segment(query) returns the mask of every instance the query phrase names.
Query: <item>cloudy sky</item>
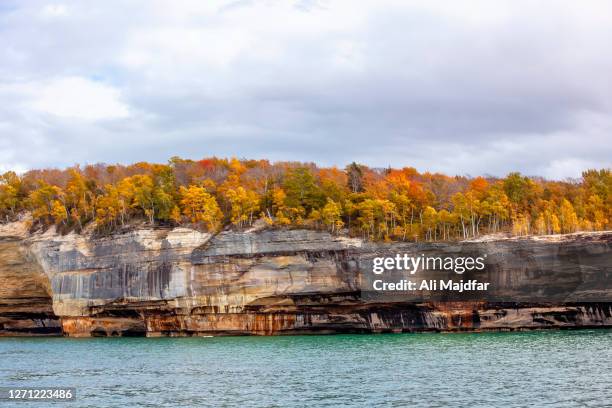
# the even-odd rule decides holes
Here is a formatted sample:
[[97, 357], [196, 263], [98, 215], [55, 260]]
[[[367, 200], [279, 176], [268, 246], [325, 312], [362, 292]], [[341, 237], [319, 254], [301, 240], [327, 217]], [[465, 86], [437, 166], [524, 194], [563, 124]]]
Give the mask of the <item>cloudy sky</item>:
[[503, 175], [514, 170], [550, 178], [578, 177], [583, 169], [612, 166], [612, 3], [605, 1], [363, 1], [110, 1], [0, 1], [0, 170], [72, 165], [76, 163], [153, 161], [162, 162], [175, 155], [195, 159], [210, 155], [307, 161], [343, 166], [353, 160], [374, 166], [413, 166], [418, 169], [457, 174]]

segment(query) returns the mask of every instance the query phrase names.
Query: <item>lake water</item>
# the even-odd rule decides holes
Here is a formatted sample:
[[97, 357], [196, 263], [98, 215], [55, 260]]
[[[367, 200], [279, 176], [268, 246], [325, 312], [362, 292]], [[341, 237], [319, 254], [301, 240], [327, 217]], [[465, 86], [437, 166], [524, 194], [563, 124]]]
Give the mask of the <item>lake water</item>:
[[[84, 339], [50, 338], [0, 338], [0, 386], [64, 386], [77, 388], [77, 401], [54, 403], [47, 406], [94, 407], [163, 407], [167, 406], [286, 407], [386, 406], [393, 407], [497, 407], [554, 406], [567, 407], [586, 406], [599, 407], [612, 405], [612, 330], [589, 331], [544, 331], [517, 333], [358, 335], [273, 337], [172, 338], [106, 338]], [[16, 406], [43, 406], [36, 403], [20, 403]]]

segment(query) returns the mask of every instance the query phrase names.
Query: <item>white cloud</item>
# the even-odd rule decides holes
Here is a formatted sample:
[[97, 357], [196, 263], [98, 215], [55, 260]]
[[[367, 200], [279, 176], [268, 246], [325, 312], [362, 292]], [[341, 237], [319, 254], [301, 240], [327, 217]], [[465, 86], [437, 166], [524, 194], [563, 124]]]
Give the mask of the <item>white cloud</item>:
[[69, 14], [67, 6], [63, 4], [48, 4], [42, 8], [41, 14], [43, 18], [58, 18], [67, 16]]
[[31, 103], [31, 107], [36, 110], [59, 117], [91, 121], [124, 118], [129, 115], [128, 106], [121, 101], [120, 91], [107, 85], [79, 77], [67, 77], [52, 80], [41, 85], [34, 99]]
[[107, 1], [88, 4], [74, 0], [32, 0], [0, 12], [0, 99], [0, 166], [24, 167], [63, 166], [79, 162], [165, 160], [173, 154], [196, 158], [211, 155], [314, 161], [341, 166], [355, 159], [373, 166], [413, 165], [421, 169], [451, 173], [503, 175], [511, 171], [557, 178], [580, 175], [582, 167], [611, 166], [612, 54], [608, 52], [608, 38], [612, 38], [612, 5], [606, 1], [546, 3], [516, 0], [503, 1], [383, 0], [378, 1], [318, 0], [291, 2], [274, 0], [182, 1], [169, 7], [166, 1], [137, 0], [132, 2]]
[[553, 179], [578, 178], [581, 175], [582, 171], [592, 168], [600, 168], [606, 165], [603, 163], [593, 163], [592, 161], [575, 158], [564, 158], [560, 159], [553, 159], [546, 167], [541, 175], [546, 178]]

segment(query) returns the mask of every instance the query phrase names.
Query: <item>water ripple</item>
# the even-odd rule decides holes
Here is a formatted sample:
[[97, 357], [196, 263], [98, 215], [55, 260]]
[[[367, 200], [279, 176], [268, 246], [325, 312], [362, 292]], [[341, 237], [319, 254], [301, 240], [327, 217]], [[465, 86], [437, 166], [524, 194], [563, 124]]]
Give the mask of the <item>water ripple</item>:
[[0, 386], [77, 386], [77, 400], [69, 407], [173, 407], [177, 406], [274, 407], [350, 407], [354, 406], [425, 407], [515, 407], [534, 406], [573, 407], [577, 406], [598, 407], [612, 400], [612, 331], [547, 331], [522, 333], [362, 335], [228, 338], [141, 339], [133, 338], [57, 339], [0, 339]]

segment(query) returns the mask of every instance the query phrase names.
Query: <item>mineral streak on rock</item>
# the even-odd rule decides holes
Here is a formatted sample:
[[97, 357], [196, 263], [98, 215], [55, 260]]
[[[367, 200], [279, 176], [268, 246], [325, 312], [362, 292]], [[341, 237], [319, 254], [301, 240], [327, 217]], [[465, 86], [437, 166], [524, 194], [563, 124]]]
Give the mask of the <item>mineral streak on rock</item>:
[[[451, 244], [376, 244], [309, 230], [268, 230], [248, 232], [225, 231], [215, 236], [185, 228], [139, 229], [106, 237], [72, 234], [62, 236], [50, 231], [40, 234], [11, 233], [11, 227], [3, 226], [0, 234], [0, 335], [62, 334], [69, 336], [138, 336], [259, 335], [315, 333], [357, 333], [414, 331], [509, 330], [567, 327], [612, 327], [612, 302], [542, 304], [494, 303], [485, 300], [453, 302], [426, 301], [416, 302], [388, 302], [364, 299], [360, 290], [372, 258], [381, 255], [392, 256], [396, 253], [476, 252], [488, 251], [499, 259], [490, 272], [493, 279], [516, 280], [539, 274], [548, 267], [561, 268], [570, 274], [577, 268], [591, 274], [610, 274], [612, 233], [590, 233], [544, 239], [513, 239]], [[581, 296], [602, 297], [602, 290], [582, 282]]]
[[1, 237], [0, 242], [0, 336], [37, 335], [61, 335], [61, 325], [52, 308], [52, 300], [48, 277], [36, 261], [29, 255], [20, 238], [16, 237]]

